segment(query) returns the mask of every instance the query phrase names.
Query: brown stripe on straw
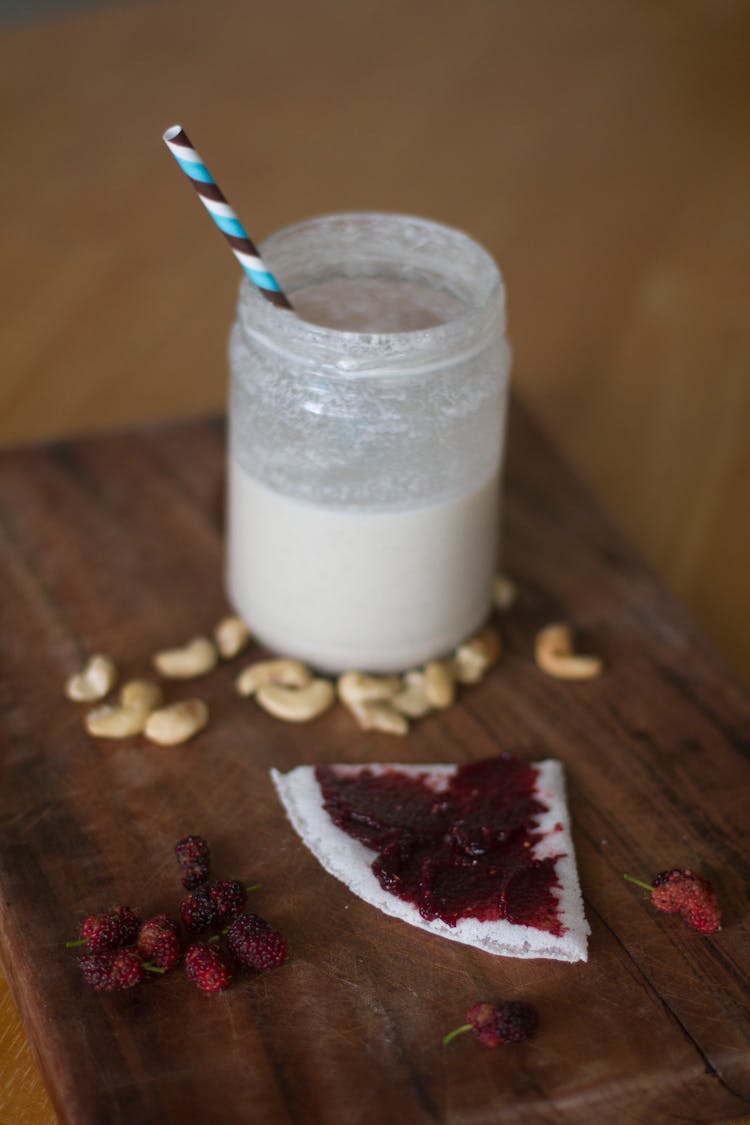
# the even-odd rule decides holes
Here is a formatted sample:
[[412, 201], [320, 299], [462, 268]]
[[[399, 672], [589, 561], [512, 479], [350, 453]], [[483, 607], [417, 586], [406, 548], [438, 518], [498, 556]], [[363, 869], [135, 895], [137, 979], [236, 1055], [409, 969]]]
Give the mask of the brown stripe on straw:
[[291, 309], [292, 307], [289, 301], [281, 291], [262, 289], [260, 291], [267, 300], [279, 308]]
[[241, 252], [249, 253], [256, 257], [261, 258], [257, 249], [249, 238], [243, 238], [239, 236], [233, 235], [223, 232], [226, 239], [231, 246]]
[[194, 148], [183, 128], [180, 128], [179, 132], [174, 135], [169, 137], [169, 143], [180, 145], [192, 149]]
[[216, 202], [227, 203], [225, 196], [216, 183], [208, 183], [192, 179], [192, 177], [189, 177], [197, 192], [203, 197]]

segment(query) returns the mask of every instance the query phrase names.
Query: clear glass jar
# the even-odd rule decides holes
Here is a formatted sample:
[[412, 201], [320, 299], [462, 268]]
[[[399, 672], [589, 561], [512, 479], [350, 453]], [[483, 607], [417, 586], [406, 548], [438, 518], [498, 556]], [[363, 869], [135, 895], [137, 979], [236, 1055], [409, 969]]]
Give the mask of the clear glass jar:
[[272, 306], [244, 279], [230, 338], [231, 372], [227, 573], [229, 597], [256, 637], [271, 649], [307, 661], [320, 670], [399, 671], [446, 653], [482, 625], [490, 610], [496, 558], [499, 472], [502, 458], [510, 352], [505, 336], [504, 288], [494, 260], [463, 232], [408, 215], [368, 214], [325, 215], [282, 230], [264, 242], [261, 252], [298, 314]]

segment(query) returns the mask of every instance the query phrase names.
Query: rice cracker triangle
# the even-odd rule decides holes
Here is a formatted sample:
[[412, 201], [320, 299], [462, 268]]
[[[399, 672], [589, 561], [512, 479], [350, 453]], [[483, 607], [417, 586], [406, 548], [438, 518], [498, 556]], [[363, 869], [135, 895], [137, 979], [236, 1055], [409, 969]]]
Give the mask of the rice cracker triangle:
[[324, 869], [344, 883], [356, 895], [385, 913], [440, 936], [501, 956], [586, 961], [589, 929], [584, 913], [565, 798], [562, 763], [553, 759], [530, 763], [505, 754], [465, 764], [404, 765], [389, 764], [300, 766], [286, 773], [271, 769], [271, 777], [293, 827]]

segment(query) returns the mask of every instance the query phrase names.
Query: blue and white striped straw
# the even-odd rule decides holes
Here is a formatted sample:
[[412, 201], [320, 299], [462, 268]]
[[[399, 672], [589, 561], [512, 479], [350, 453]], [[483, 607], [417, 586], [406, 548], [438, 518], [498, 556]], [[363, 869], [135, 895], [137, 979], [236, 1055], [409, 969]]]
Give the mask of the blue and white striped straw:
[[163, 139], [168, 148], [189, 179], [216, 225], [223, 233], [246, 274], [266, 299], [279, 307], [288, 309], [292, 307], [275, 278], [267, 268], [236, 214], [227, 201], [198, 152], [194, 148], [181, 125], [174, 125], [165, 131]]

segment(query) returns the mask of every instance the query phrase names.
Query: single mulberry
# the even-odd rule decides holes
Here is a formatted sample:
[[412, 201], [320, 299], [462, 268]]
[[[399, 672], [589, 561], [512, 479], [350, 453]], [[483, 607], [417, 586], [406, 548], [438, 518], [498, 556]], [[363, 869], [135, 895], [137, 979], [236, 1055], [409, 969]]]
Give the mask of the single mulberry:
[[704, 934], [712, 934], [721, 929], [721, 908], [715, 891], [710, 883], [690, 870], [673, 869], [659, 873], [653, 880], [653, 884], [649, 884], [628, 875], [624, 876], [627, 880], [649, 891], [651, 903], [658, 909], [668, 913], [679, 913], [685, 922], [692, 928]]
[[202, 991], [210, 993], [218, 992], [227, 989], [231, 982], [231, 970], [225, 958], [219, 950], [204, 943], [195, 943], [189, 946], [185, 954], [184, 964], [187, 977]]
[[135, 986], [143, 980], [145, 973], [145, 968], [138, 954], [133, 949], [107, 949], [87, 952], [79, 958], [79, 965], [85, 980], [97, 991], [113, 991], [125, 989]]
[[466, 1014], [466, 1023], [455, 1029], [442, 1039], [445, 1046], [459, 1035], [472, 1030], [476, 1037], [486, 1046], [493, 1048], [504, 1044], [522, 1042], [533, 1035], [538, 1025], [538, 1015], [535, 1007], [527, 1001], [507, 1001], [494, 1002], [479, 1002], [471, 1007]]
[[236, 880], [229, 880], [216, 883], [210, 885], [211, 896], [215, 905], [218, 925], [224, 925], [234, 921], [242, 911], [247, 901], [247, 892], [243, 884]]
[[81, 925], [81, 941], [67, 943], [70, 947], [84, 942], [90, 951], [98, 951], [123, 947], [132, 944], [135, 940], [140, 924], [140, 917], [127, 906], [118, 906], [105, 914], [88, 916]]
[[210, 856], [208, 844], [200, 835], [188, 835], [177, 843], [175, 847], [175, 855], [182, 871], [182, 884], [188, 890], [192, 890], [209, 880]]
[[219, 919], [216, 901], [208, 885], [200, 885], [180, 903], [180, 913], [183, 924], [188, 933], [195, 934], [203, 932], [217, 925]]
[[180, 960], [181, 952], [181, 946], [177, 924], [165, 914], [159, 914], [142, 925], [137, 936], [136, 949], [141, 957], [153, 965], [168, 971], [175, 967]]
[[287, 945], [282, 935], [258, 915], [248, 912], [240, 915], [227, 930], [227, 944], [232, 954], [242, 965], [259, 971], [277, 967], [285, 960], [288, 952]]

